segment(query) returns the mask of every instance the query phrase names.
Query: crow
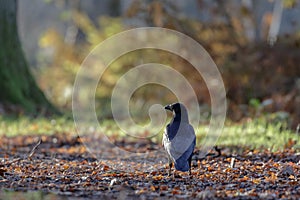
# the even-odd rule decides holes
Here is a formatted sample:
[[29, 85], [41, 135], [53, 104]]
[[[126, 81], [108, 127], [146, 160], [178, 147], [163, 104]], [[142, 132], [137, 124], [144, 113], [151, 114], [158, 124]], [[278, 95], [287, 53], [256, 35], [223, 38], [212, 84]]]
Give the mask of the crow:
[[193, 153], [195, 146], [196, 142], [196, 138], [194, 129], [189, 123], [188, 115], [187, 110], [182, 103], [174, 103], [169, 105], [165, 106], [165, 109], [173, 112], [173, 118], [169, 124], [167, 125], [166, 130], [163, 135], [162, 144], [168, 155], [169, 171], [168, 175], [170, 176], [173, 163], [175, 164], [175, 169], [184, 172], [189, 171], [189, 175], [191, 175], [191, 164]]

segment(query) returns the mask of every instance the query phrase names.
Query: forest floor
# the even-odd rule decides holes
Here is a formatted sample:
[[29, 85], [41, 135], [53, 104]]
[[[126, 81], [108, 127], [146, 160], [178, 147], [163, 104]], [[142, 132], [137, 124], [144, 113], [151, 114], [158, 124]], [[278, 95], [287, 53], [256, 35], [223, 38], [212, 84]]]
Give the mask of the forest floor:
[[[88, 151], [88, 142], [94, 138], [82, 138], [60, 134], [44, 136], [18, 136], [10, 137], [2, 136], [0, 143], [0, 199], [17, 199], [22, 195], [23, 199], [46, 199], [47, 195], [53, 195], [50, 199], [87, 199], [179, 199], [184, 198], [195, 199], [300, 199], [300, 156], [299, 151], [294, 149], [292, 143], [286, 146], [285, 150], [272, 152], [263, 149], [257, 150], [238, 147], [219, 147], [221, 155], [213, 152], [202, 160], [193, 160], [192, 177], [183, 172], [177, 172], [169, 177], [167, 171], [166, 157], [161, 146], [150, 142], [135, 142], [119, 141], [117, 145], [128, 151], [140, 151], [133, 153], [119, 154], [115, 147], [102, 146], [106, 151], [105, 155], [100, 152], [98, 157]], [[41, 191], [33, 197], [27, 194], [28, 191]]]

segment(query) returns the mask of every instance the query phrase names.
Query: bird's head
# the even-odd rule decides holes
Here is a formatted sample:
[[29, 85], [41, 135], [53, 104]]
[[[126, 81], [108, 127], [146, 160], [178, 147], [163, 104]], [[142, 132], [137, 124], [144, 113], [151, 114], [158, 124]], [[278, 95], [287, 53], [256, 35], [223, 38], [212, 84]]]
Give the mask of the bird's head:
[[166, 106], [165, 107], [166, 110], [169, 110], [173, 112], [175, 116], [174, 117], [175, 121], [177, 119], [181, 121], [188, 121], [188, 116], [186, 107], [181, 103], [172, 103], [174, 104], [170, 104]]

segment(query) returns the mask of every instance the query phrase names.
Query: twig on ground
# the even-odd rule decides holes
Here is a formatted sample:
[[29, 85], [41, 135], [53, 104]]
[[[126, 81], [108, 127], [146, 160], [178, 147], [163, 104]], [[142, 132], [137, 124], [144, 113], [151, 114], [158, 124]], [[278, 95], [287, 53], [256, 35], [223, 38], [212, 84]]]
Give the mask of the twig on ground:
[[221, 156], [221, 150], [222, 149], [218, 148], [218, 146], [214, 146], [214, 149], [218, 154], [213, 157], [217, 157]]
[[234, 168], [235, 162], [235, 157], [232, 157], [231, 159], [230, 168]]
[[28, 156], [28, 159], [32, 160], [31, 159], [34, 154], [35, 154], [36, 150], [41, 143], [42, 141], [41, 137], [38, 142], [33, 148], [30, 152]]
[[5, 166], [7, 167], [14, 163], [21, 161], [19, 160], [24, 160], [26, 159], [33, 160], [31, 159], [34, 154], [36, 151], [39, 145], [40, 145], [42, 141], [41, 137], [35, 146], [34, 146], [28, 155], [23, 157], [24, 158], [18, 158], [11, 161], [5, 163], [1, 165], [0, 166], [1, 167]]

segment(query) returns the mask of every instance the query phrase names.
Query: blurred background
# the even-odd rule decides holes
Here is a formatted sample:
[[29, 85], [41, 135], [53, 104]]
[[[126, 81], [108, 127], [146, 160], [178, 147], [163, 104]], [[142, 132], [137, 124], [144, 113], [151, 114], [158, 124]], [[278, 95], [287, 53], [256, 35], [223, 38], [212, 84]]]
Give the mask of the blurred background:
[[[240, 1], [234, 0], [227, 1], [213, 0], [189, 0], [185, 1], [173, 0], [156, 1], [152, 0], [84, 0], [21, 0], [18, 7], [18, 27], [23, 49], [30, 67], [40, 87], [51, 102], [62, 111], [67, 112], [71, 110], [72, 88], [76, 74], [83, 60], [94, 47], [104, 40], [112, 35], [131, 28], [150, 26], [163, 27], [179, 31], [188, 35], [200, 43], [209, 53], [217, 65], [223, 77], [227, 93], [228, 103], [228, 116], [230, 120], [237, 121], [271, 113], [274, 119], [287, 120], [288, 126], [295, 129], [299, 123], [300, 113], [300, 5], [297, 0], [270, 0], [266, 1], [244, 0]], [[149, 49], [128, 54], [125, 59], [120, 58], [109, 67], [101, 81], [104, 85], [98, 88], [96, 96], [99, 109], [104, 117], [111, 118], [110, 109], [106, 109], [110, 104], [111, 91], [119, 77], [134, 66], [155, 60], [159, 61], [163, 60], [186, 76], [197, 93], [204, 117], [209, 117], [210, 98], [206, 87], [200, 75], [196, 77], [194, 69], [186, 61], [162, 51], [154, 54]], [[156, 85], [152, 87], [143, 87], [136, 91], [132, 99], [133, 105], [147, 112], [149, 106], [158, 100], [167, 103], [174, 100], [174, 96], [165, 88]]]
[[[62, 137], [69, 135], [73, 136], [77, 134], [72, 115], [72, 94], [76, 75], [83, 61], [95, 47], [108, 38], [123, 31], [138, 27], [161, 27], [182, 32], [200, 43], [214, 60], [222, 76], [225, 86], [228, 106], [226, 123], [216, 144], [226, 146], [242, 146], [267, 147], [271, 149], [295, 147], [299, 148], [300, 112], [300, 2], [295, 0], [232, 0], [228, 1], [214, 0], [189, 0], [185, 1], [173, 0], [101, 0], [1, 0], [0, 5], [0, 38], [1, 42], [0, 55], [0, 126], [0, 135], [12, 136], [16, 135], [53, 134]], [[100, 125], [99, 130], [93, 126], [83, 129], [85, 133], [89, 132], [93, 135], [104, 135], [95, 133], [103, 133], [113, 141], [129, 139], [127, 132], [160, 145], [162, 131], [152, 138], [154, 129], [141, 129], [150, 119], [148, 113], [150, 107], [154, 104], [164, 105], [177, 101], [176, 97], [168, 88], [155, 84], [146, 85], [137, 89], [133, 94], [129, 104], [130, 115], [137, 125], [130, 125], [126, 133], [114, 122], [111, 109], [111, 99], [112, 91], [120, 77], [136, 66], [148, 63], [158, 63], [173, 67], [188, 80], [196, 93], [200, 111], [200, 124], [196, 129], [198, 142], [204, 141], [211, 117], [211, 100], [205, 82], [189, 62], [176, 55], [160, 50], [144, 49], [128, 53], [115, 60], [105, 71], [96, 90], [96, 110]], [[190, 110], [194, 108], [187, 99], [186, 105]]]
[[[85, 198], [89, 195], [96, 197], [106, 193], [123, 196], [128, 194], [145, 195], [148, 187], [152, 197], [170, 197], [164, 190], [180, 197], [221, 197], [225, 192], [227, 197], [263, 197], [282, 198], [299, 194], [299, 180], [296, 176], [299, 172], [300, 124], [300, 0], [108, 0], [0, 0], [0, 160], [0, 199], [31, 199], [52, 198], [52, 192], [70, 197]], [[121, 76], [135, 67], [147, 63], [158, 63], [173, 67], [189, 81], [195, 92], [200, 109], [200, 123], [195, 128], [197, 143], [195, 151], [199, 170], [193, 182], [196, 187], [184, 186], [191, 181], [183, 177], [180, 183], [163, 179], [161, 168], [167, 162], [160, 152], [164, 125], [158, 133], [156, 128], [144, 126], [149, 120], [148, 110], [154, 104], [166, 105], [177, 101], [176, 97], [169, 89], [156, 84], [145, 85], [134, 92], [130, 101], [130, 114], [136, 124], [124, 128], [119, 126], [113, 118], [111, 108], [112, 90]], [[202, 45], [216, 63], [225, 84], [227, 103], [227, 116], [224, 126], [216, 121], [217, 130], [211, 127], [211, 100], [204, 80], [188, 61], [166, 51], [145, 49], [128, 53], [115, 60], [105, 71], [96, 90], [96, 110], [99, 124], [86, 123], [92, 116], [82, 111], [78, 121], [72, 114], [72, 94], [76, 75], [83, 61], [96, 46], [113, 35], [137, 27], [163, 27], [186, 34]], [[214, 147], [220, 155], [207, 154], [207, 159], [199, 158], [203, 145]], [[125, 151], [139, 153], [129, 156], [121, 153], [119, 147]], [[197, 110], [187, 103], [187, 107], [199, 117]], [[28, 190], [42, 190], [36, 193], [23, 194]], [[171, 120], [172, 113], [168, 112], [166, 123]], [[147, 173], [141, 173], [147, 167]]]
[[[280, 121], [286, 128], [299, 129], [300, 106], [300, 3], [295, 0], [244, 0], [240, 1], [234, 0], [225, 1], [217, 0], [210, 1], [202, 0], [175, 1], [165, 0], [161, 1], [151, 0], [144, 1], [136, 0], [84, 0], [23, 0], [17, 2], [17, 27], [23, 51], [30, 69], [38, 85], [51, 103], [63, 113], [71, 113], [72, 95], [73, 86], [77, 72], [81, 64], [90, 51], [107, 38], [115, 34], [132, 28], [149, 26], [162, 27], [179, 31], [191, 37], [200, 43], [212, 57], [221, 72], [226, 88], [228, 104], [228, 120], [235, 122], [242, 122], [263, 116], [268, 121], [275, 122]], [[197, 94], [203, 122], [208, 121], [210, 117], [210, 98], [206, 85], [202, 78], [188, 62], [181, 58], [164, 51], [150, 50], [142, 50], [129, 53], [113, 62], [101, 79], [101, 87], [97, 88], [96, 94], [97, 110], [102, 119], [112, 119], [110, 106], [112, 90], [118, 79], [127, 71], [138, 65], [151, 62], [155, 62], [171, 66], [185, 76], [190, 82]], [[142, 121], [148, 118], [148, 109], [154, 103], [166, 104], [176, 101], [176, 97], [168, 89], [158, 85], [140, 87], [133, 95], [130, 104], [133, 118]], [[5, 114], [11, 112], [24, 113], [24, 109], [10, 104], [2, 94], [0, 108], [0, 112]]]

